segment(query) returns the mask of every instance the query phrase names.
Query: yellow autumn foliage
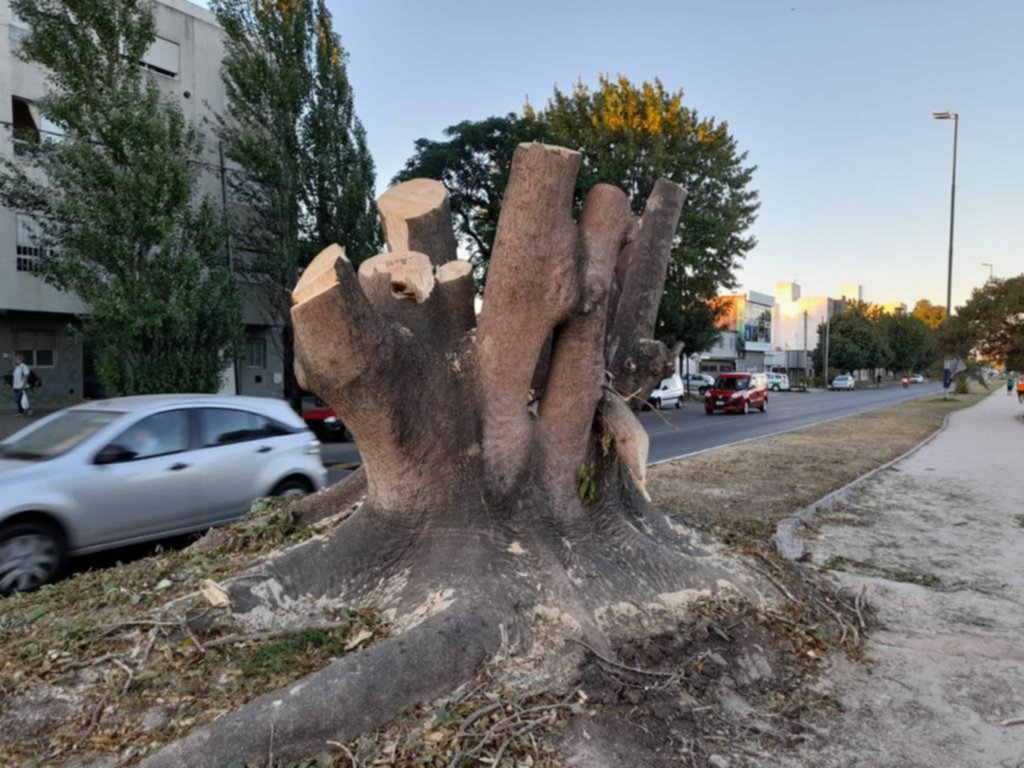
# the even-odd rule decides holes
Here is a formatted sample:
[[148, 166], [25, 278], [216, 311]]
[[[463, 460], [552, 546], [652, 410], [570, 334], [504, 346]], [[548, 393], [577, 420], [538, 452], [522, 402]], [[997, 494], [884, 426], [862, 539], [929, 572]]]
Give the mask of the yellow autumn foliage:
[[[724, 126], [715, 126], [713, 122], [705, 120], [698, 121], [689, 109], [683, 106], [683, 90], [669, 91], [659, 79], [635, 85], [623, 74], [613, 79], [603, 75], [595, 92], [581, 82], [575, 84], [571, 97], [572, 101], [582, 108], [594, 128], [605, 133], [635, 134], [644, 137], [678, 138], [692, 133], [701, 144], [713, 144], [726, 137]], [[535, 113], [528, 104], [524, 109], [524, 115], [528, 117]]]

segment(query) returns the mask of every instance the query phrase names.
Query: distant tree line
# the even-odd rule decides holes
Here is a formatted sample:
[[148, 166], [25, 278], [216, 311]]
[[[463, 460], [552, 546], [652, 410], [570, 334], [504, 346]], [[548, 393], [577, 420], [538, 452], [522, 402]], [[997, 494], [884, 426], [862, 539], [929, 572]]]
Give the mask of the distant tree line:
[[819, 327], [819, 343], [813, 352], [813, 362], [816, 372], [821, 376], [824, 372], [827, 338], [829, 371], [850, 372], [860, 370], [890, 371], [901, 375], [931, 370], [940, 366], [941, 360], [936, 331], [945, 318], [945, 310], [921, 299], [911, 313], [902, 312], [888, 313], [876, 305], [856, 301], [848, 302], [844, 310], [833, 316], [828, 324], [822, 323]]

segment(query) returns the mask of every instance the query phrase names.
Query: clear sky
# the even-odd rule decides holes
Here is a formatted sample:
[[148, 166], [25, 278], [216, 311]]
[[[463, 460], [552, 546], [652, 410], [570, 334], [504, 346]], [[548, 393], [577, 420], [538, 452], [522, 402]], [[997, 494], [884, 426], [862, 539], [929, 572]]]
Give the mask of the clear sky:
[[554, 86], [569, 87], [577, 78], [594, 85], [600, 73], [624, 74], [636, 81], [660, 77], [668, 88], [684, 88], [688, 106], [725, 121], [758, 170], [753, 181], [763, 201], [754, 232], [759, 241], [739, 275], [745, 288], [771, 293], [776, 282], [797, 279], [806, 295], [835, 294], [840, 284], [862, 283], [869, 301], [945, 301], [952, 124], [931, 119], [932, 110], [953, 110], [961, 114], [953, 298], [961, 303], [989, 274], [980, 262], [993, 262], [998, 277], [1024, 273], [1024, 0], [650, 0], [635, 2], [600, 0], [404, 0], [345, 2], [328, 0], [350, 58], [350, 77], [377, 167], [380, 191], [411, 154], [416, 137], [438, 138], [450, 123], [518, 110], [526, 100], [544, 105]]

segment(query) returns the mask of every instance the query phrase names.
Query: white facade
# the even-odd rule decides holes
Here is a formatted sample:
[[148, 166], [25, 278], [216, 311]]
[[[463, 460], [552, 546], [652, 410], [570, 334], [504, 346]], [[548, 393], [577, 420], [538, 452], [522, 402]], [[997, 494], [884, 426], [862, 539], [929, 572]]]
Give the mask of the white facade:
[[[806, 367], [807, 361], [803, 355], [805, 351], [809, 354], [819, 345], [819, 326], [844, 308], [846, 301], [825, 296], [803, 297], [798, 282], [775, 284], [775, 302], [772, 313], [773, 349], [784, 354], [786, 367]], [[843, 286], [842, 291], [855, 287], [857, 291], [849, 291], [851, 299], [862, 294], [860, 286]], [[794, 366], [794, 360], [803, 363]]]
[[[0, 207], [0, 371], [12, 366], [14, 352], [22, 352], [38, 370], [44, 385], [40, 394], [55, 401], [80, 399], [88, 388], [82, 350], [68, 329], [88, 308], [78, 298], [47, 285], [32, 271], [36, 245], [30, 235], [36, 224], [28, 217]], [[200, 191], [219, 203], [222, 198], [219, 146], [210, 133], [210, 120], [224, 109], [226, 97], [219, 71], [224, 50], [220, 29], [212, 12], [184, 0], [157, 0], [154, 7], [157, 38], [140, 65], [165, 94], [179, 102], [185, 116], [207, 135], [204, 166], [200, 176]], [[40, 136], [56, 129], [40, 115], [36, 104], [47, 90], [46, 73], [40, 66], [17, 59], [18, 42], [27, 32], [24, 23], [12, 16], [9, 0], [0, 0], [0, 156], [17, 161], [16, 125], [20, 136], [36, 131]], [[249, 340], [245, 355], [233, 373], [239, 393], [280, 396], [283, 379], [276, 334], [247, 300], [245, 308]], [[34, 345], [53, 344], [53, 350], [34, 350], [24, 345], [35, 338]]]

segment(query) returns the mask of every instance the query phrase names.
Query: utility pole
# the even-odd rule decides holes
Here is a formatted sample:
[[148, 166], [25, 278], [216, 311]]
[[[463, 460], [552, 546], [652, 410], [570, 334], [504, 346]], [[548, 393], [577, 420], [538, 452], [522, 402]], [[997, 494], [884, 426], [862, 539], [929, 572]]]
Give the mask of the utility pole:
[[826, 318], [825, 322], [826, 328], [823, 375], [827, 387], [829, 378], [829, 353], [830, 331], [830, 317], [828, 311], [828, 307], [826, 307]]
[[804, 347], [805, 379], [809, 377], [809, 368], [810, 370], [808, 355], [808, 313], [806, 309], [804, 312]]

